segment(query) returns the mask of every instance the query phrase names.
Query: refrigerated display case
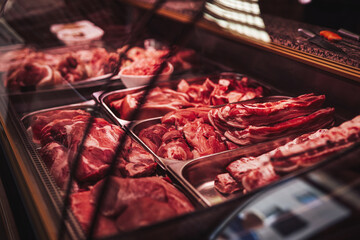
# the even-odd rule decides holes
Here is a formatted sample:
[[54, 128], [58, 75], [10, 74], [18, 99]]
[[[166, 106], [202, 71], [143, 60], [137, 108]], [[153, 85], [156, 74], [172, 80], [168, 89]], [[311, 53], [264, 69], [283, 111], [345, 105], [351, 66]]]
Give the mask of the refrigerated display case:
[[[349, 25], [349, 21], [359, 24], [359, 18], [352, 10], [359, 4], [353, 1], [331, 3], [341, 6], [340, 16], [347, 12], [349, 17], [336, 23], [322, 24], [332, 6], [318, 10], [324, 4], [320, 0], [304, 4], [300, 1], [206, 1], [150, 1], [146, 0], [128, 1], [61, 1], [54, 5], [38, 0], [39, 7], [31, 7], [21, 1], [9, 2], [4, 11], [8, 40], [1, 49], [1, 148], [3, 155], [1, 167], [1, 212], [7, 239], [77, 239], [92, 238], [104, 229], [109, 232], [99, 238], [114, 239], [285, 239], [324, 238], [331, 239], [356, 236], [359, 219], [357, 184], [358, 178], [359, 126], [356, 122], [351, 129], [358, 129], [354, 134], [345, 137], [346, 144], [328, 141], [308, 151], [319, 152], [339, 146], [340, 150], [323, 157], [315, 164], [309, 164], [290, 171], [281, 171], [275, 154], [267, 161], [275, 170], [275, 178], [254, 188], [244, 182], [236, 180], [238, 189], [235, 193], [222, 193], [214, 185], [216, 177], [227, 172], [228, 164], [245, 157], [256, 157], [281, 146], [302, 134], [319, 129], [316, 124], [290, 126], [291, 130], [282, 135], [268, 137], [263, 141], [242, 145], [228, 139], [217, 123], [221, 120], [198, 120], [196, 130], [206, 129], [206, 142], [219, 143], [220, 149], [208, 145], [202, 150], [192, 143], [184, 125], [167, 126], [162, 135], [175, 128], [180, 135], [159, 143], [158, 147], [177, 139], [185, 139], [188, 158], [180, 161], [163, 154], [141, 135], [141, 131], [164, 122], [164, 117], [201, 106], [207, 109], [207, 115], [221, 110], [236, 95], [241, 106], [255, 107], [265, 102], [269, 105], [308, 93], [327, 97], [324, 106], [315, 106], [312, 112], [335, 107], [334, 120], [323, 128], [337, 126], [359, 115], [360, 95], [359, 41], [345, 36], [341, 39], [351, 46], [336, 42], [330, 42], [321, 36], [309, 37], [298, 32], [299, 28], [308, 29], [318, 34], [323, 30], [335, 31], [341, 27], [359, 33], [359, 25]], [[70, 139], [77, 137], [79, 148], [70, 155], [82, 164], [86, 138], [81, 141], [83, 135], [95, 136], [91, 131], [93, 116], [104, 120], [94, 120], [128, 136], [133, 147], [118, 150], [141, 149], [132, 156], [140, 161], [135, 163], [124, 155], [121, 167], [109, 158], [98, 168], [111, 169], [113, 175], [121, 176], [121, 180], [104, 176], [107, 170], [81, 175], [71, 168], [70, 162], [66, 172], [67, 182], [58, 178], [59, 172], [46, 161], [46, 147], [55, 142], [71, 148]], [[138, 55], [166, 55], [174, 71], [167, 80], [156, 82], [157, 77], [148, 78], [150, 85], [155, 84], [156, 90], [145, 87], [126, 88], [119, 70], [130, 66]], [[100, 208], [100, 230], [96, 230], [90, 214], [97, 206], [95, 193], [108, 178], [108, 189], [131, 189], [125, 195], [142, 184], [150, 190], [153, 183], [165, 191], [162, 201], [152, 195], [156, 189], [106, 215]], [[91, 27], [103, 29], [103, 36], [73, 44], [62, 40], [58, 33], [58, 27], [92, 32]], [[58, 111], [81, 111], [89, 122], [82, 122], [82, 131], [70, 136], [70, 126]], [[55, 116], [50, 122], [47, 138], [37, 137], [34, 123], [42, 116]], [[191, 210], [181, 211], [168, 202], [172, 198], [169, 188], [180, 192], [179, 203], [192, 205]], [[202, 89], [202, 102], [198, 102], [184, 89]], [[234, 86], [230, 95], [215, 95], [213, 89]], [[86, 156], [102, 158], [107, 154], [102, 150], [101, 154], [89, 151]], [[145, 93], [154, 104], [149, 108], [140, 96]], [[71, 38], [87, 38], [86, 34], [70, 32]], [[239, 91], [252, 92], [251, 97], [239, 98]], [[50, 127], [60, 123], [66, 124], [62, 132]], [[75, 204], [75, 196], [85, 196], [86, 201]], [[76, 183], [76, 187], [69, 191], [67, 181]], [[46, 75], [34, 75], [33, 69]], [[292, 106], [283, 115], [291, 115]], [[109, 139], [97, 141], [99, 146]], [[117, 149], [112, 144], [111, 151], [115, 153]], [[152, 70], [146, 62], [147, 72]], [[175, 102], [181, 99], [178, 109]], [[304, 146], [298, 141], [294, 146]], [[165, 65], [156, 63], [165, 70]], [[333, 49], [323, 49], [330, 45]], [[276, 123], [285, 120], [272, 120]]]

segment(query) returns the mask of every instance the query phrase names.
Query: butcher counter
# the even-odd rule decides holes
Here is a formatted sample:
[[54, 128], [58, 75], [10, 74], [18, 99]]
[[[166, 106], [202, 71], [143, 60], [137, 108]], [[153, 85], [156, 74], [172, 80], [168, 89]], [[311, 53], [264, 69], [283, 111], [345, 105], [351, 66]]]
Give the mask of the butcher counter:
[[[340, 17], [347, 13], [348, 18], [327, 24], [323, 20], [331, 10], [320, 1], [204, 1], [194, 0], [178, 1], [124, 0], [102, 1], [87, 1], [59, 2], [51, 6], [43, 1], [38, 1], [39, 7], [32, 8], [20, 1], [6, 7], [4, 15], [7, 38], [1, 49], [1, 84], [0, 95], [1, 146], [0, 219], [1, 239], [273, 239], [328, 239], [353, 238], [359, 231], [359, 165], [360, 53], [357, 35], [343, 35], [340, 41], [329, 41], [318, 33], [323, 30], [335, 32], [342, 27], [359, 33], [359, 20], [352, 10], [360, 5], [354, 1], [332, 1], [331, 6], [341, 6]], [[61, 31], [85, 28], [85, 34], [75, 33], [72, 37], [86, 37], [89, 32], [104, 31], [98, 38], [75, 44], [63, 40]], [[310, 30], [319, 36], [304, 36], [298, 29]], [[146, 81], [135, 86], [135, 80]]]

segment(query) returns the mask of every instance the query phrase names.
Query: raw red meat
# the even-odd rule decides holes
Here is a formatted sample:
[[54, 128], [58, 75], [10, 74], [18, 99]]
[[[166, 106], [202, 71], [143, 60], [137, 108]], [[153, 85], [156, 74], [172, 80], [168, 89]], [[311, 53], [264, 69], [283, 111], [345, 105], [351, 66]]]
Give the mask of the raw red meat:
[[[122, 71], [120, 73], [124, 75], [134, 75], [139, 76], [154, 75], [161, 65], [163, 61], [163, 60], [156, 58], [142, 58], [134, 61], [131, 65], [127, 67]], [[170, 69], [169, 65], [166, 65], [166, 66], [160, 74], [164, 74], [169, 73]]]
[[[90, 202], [91, 196], [90, 191], [86, 191], [82, 192], [74, 193], [70, 195], [70, 206], [73, 213], [77, 219], [86, 234], [89, 230], [91, 221], [94, 210], [94, 205]], [[114, 220], [110, 218], [100, 215], [98, 218], [97, 226], [94, 232], [94, 237], [104, 237], [114, 235], [118, 233], [118, 231]]]
[[243, 189], [243, 188], [240, 182], [239, 184], [234, 178], [233, 179], [229, 173], [224, 173], [216, 176], [214, 183], [215, 188], [220, 192], [226, 194], [230, 194], [232, 193]]
[[213, 118], [217, 119], [213, 121], [216, 125], [221, 124], [217, 127], [223, 128], [224, 126], [237, 128], [238, 129], [244, 129], [250, 126], [258, 126], [269, 125], [309, 114], [319, 109], [325, 100], [325, 95], [316, 96], [312, 94], [307, 94], [297, 97], [274, 102], [270, 102], [249, 104], [229, 104], [219, 109], [212, 110], [209, 114], [209, 118]]
[[86, 68], [85, 64], [73, 54], [70, 54], [64, 58], [59, 64], [57, 68], [60, 72], [62, 76], [67, 82], [71, 83], [85, 79], [93, 75], [90, 68]]
[[[41, 148], [39, 152], [41, 157], [45, 163], [59, 188], [65, 191], [70, 175], [69, 165], [68, 158], [68, 149], [61, 145], [56, 142], [50, 142]], [[76, 193], [79, 189], [76, 182], [74, 182], [72, 191]]]
[[293, 171], [299, 167], [306, 167], [317, 163], [322, 160], [327, 156], [350, 146], [360, 140], [360, 115], [353, 119], [342, 124], [340, 126], [329, 129], [321, 129], [315, 132], [304, 134], [297, 138], [269, 152], [256, 157], [245, 157], [235, 161], [228, 165], [227, 170], [230, 175], [221, 174], [216, 177], [215, 184], [215, 188], [221, 192], [227, 194], [239, 190], [235, 183], [236, 182], [242, 185], [248, 191], [255, 189], [277, 179], [278, 177], [275, 172], [288, 172]]
[[[140, 114], [137, 119], [142, 119], [160, 116], [165, 114], [171, 111], [184, 108], [192, 107], [196, 105], [189, 103], [187, 94], [180, 93], [170, 89], [166, 88], [162, 88], [156, 87], [150, 91], [147, 97], [146, 103], [142, 105]], [[111, 101], [109, 105], [113, 109], [118, 113], [120, 118], [128, 120], [133, 110], [135, 110], [137, 106], [140, 99], [144, 92], [142, 91], [137, 93], [130, 94], [125, 97], [118, 100]], [[117, 96], [111, 96], [115, 98]]]
[[233, 102], [241, 101], [263, 96], [263, 91], [262, 87], [251, 87], [246, 76], [240, 80], [227, 79], [223, 78], [219, 79], [217, 84], [208, 79], [207, 78], [202, 85], [198, 84], [188, 84], [185, 80], [181, 81], [178, 85], [178, 91], [183, 92], [189, 95], [191, 102], [197, 103], [201, 103], [207, 105], [219, 105], [228, 103]]
[[164, 158], [171, 159], [183, 160], [192, 159], [193, 155], [182, 133], [178, 130], [173, 127], [169, 127], [169, 125], [157, 124], [141, 130], [139, 134], [139, 138], [155, 153], [159, 156]]
[[272, 163], [277, 171], [289, 171], [283, 167], [291, 164], [298, 166], [310, 166], [320, 161], [327, 156], [350, 146], [355, 142], [360, 141], [360, 116], [358, 116], [353, 119], [344, 123], [337, 127], [334, 127], [328, 130], [320, 130], [293, 144], [290, 143], [277, 149], [271, 155]]
[[271, 163], [266, 163], [260, 168], [258, 168], [251, 171], [242, 178], [242, 184], [246, 190], [246, 191], [250, 191], [260, 187], [268, 184], [279, 179], [279, 177], [275, 172], [273, 167]]
[[44, 126], [53, 121], [57, 119], [58, 120], [72, 119], [74, 117], [78, 115], [81, 115], [90, 116], [90, 114], [82, 110], [53, 110], [55, 111], [50, 111], [43, 113], [42, 113], [37, 114], [31, 118], [30, 123], [31, 128], [33, 135], [33, 139], [36, 141], [40, 140], [41, 132]]
[[259, 86], [251, 86], [247, 77], [243, 77], [239, 82], [239, 80], [227, 79], [223, 78], [219, 80], [219, 81], [210, 95], [210, 104], [215, 106], [216, 105], [226, 104], [229, 103], [243, 101], [256, 98], [263, 96], [263, 88]]
[[119, 230], [124, 232], [133, 230], [143, 226], [149, 225], [157, 222], [166, 220], [167, 219], [173, 217], [177, 215], [176, 211], [171, 208], [168, 203], [163, 202], [155, 200], [145, 197], [130, 203], [126, 208], [123, 213], [118, 216], [116, 220], [116, 225]]
[[140, 139], [150, 147], [154, 153], [161, 157], [169, 159], [184, 160], [195, 158], [226, 150], [227, 150], [227, 145], [221, 135], [210, 125], [207, 117], [209, 108], [189, 108], [168, 113], [161, 119], [162, 123], [141, 130], [139, 134]]
[[76, 51], [74, 52], [62, 54], [51, 54], [29, 50], [18, 53], [21, 57], [22, 61], [18, 61], [10, 67], [7, 75], [6, 84], [7, 88], [14, 90], [18, 90], [23, 87], [31, 87], [52, 86], [84, 80], [87, 78], [103, 75], [105, 73], [110, 71], [115, 63], [114, 55], [109, 56], [109, 54], [104, 48], [95, 48], [93, 49]]
[[216, 84], [211, 81], [212, 80], [206, 79], [204, 83], [202, 85], [196, 84], [189, 85], [185, 80], [183, 80], [179, 83], [178, 90], [179, 92], [180, 90], [185, 93], [189, 96], [191, 102], [196, 103], [202, 103], [206, 105], [210, 105], [210, 95], [214, 88], [215, 88]]
[[44, 63], [38, 63], [29, 61], [22, 64], [14, 66], [8, 73], [5, 85], [8, 89], [13, 90], [17, 90], [23, 87], [28, 87], [43, 86], [63, 83], [63, 80], [59, 72], [51, 66]]
[[227, 150], [227, 147], [224, 142], [221, 138], [221, 135], [217, 132], [215, 130], [212, 126], [204, 122], [203, 118], [199, 118], [191, 122], [185, 124], [182, 130], [186, 140], [190, 147], [194, 149], [193, 152], [195, 158], [208, 155], [219, 152]]
[[[158, 177], [134, 178], [127, 178], [111, 177], [109, 190], [105, 198], [103, 206], [101, 211], [104, 216], [119, 216], [129, 205], [137, 203], [140, 199], [147, 198], [167, 204], [176, 214], [181, 214], [192, 211], [194, 208], [187, 198], [178, 190], [168, 182]], [[92, 193], [92, 202], [96, 201], [100, 190], [104, 182], [102, 181], [97, 183], [91, 191]], [[146, 211], [142, 214], [146, 215]], [[161, 220], [156, 218], [156, 221]]]
[[157, 152], [157, 150], [160, 146], [162, 143], [162, 137], [168, 130], [166, 126], [162, 124], [157, 124], [141, 130], [138, 135], [141, 140], [154, 152]]
[[155, 172], [156, 164], [154, 161], [153, 156], [142, 147], [136, 142], [128, 138], [123, 149], [123, 157], [119, 163], [118, 167], [120, 171], [124, 177], [138, 177], [149, 176]]
[[169, 142], [163, 142], [162, 144], [156, 152], [157, 155], [164, 158], [169, 159], [182, 160], [186, 160], [194, 158], [194, 156], [186, 142], [184, 138], [179, 138], [173, 140]]
[[[246, 78], [244, 78], [240, 81], [237, 81], [229, 79], [220, 79], [218, 85], [207, 78], [203, 84], [190, 84], [184, 80], [180, 81], [177, 87], [177, 92], [169, 88], [163, 88], [155, 87], [148, 95], [146, 103], [142, 106], [142, 110], [139, 119], [152, 118], [150, 117], [162, 116], [167, 113], [174, 110], [195, 107], [202, 107], [212, 105], [223, 104], [235, 101], [240, 101], [262, 96], [263, 92], [262, 87], [251, 87]], [[127, 119], [130, 115], [129, 113], [136, 108], [139, 98], [143, 93], [142, 91], [137, 93], [129, 94], [125, 97], [117, 98], [115, 94], [111, 96], [112, 100], [109, 100], [109, 106], [117, 112], [122, 119]]]
[[329, 126], [333, 123], [334, 108], [326, 108], [326, 109], [322, 109], [308, 115], [298, 117], [278, 123], [272, 126], [255, 126], [249, 125], [246, 129], [237, 131], [238, 130], [229, 130], [224, 133], [225, 137], [237, 144], [242, 145], [246, 145], [254, 143], [261, 142], [271, 139], [280, 137], [296, 133], [307, 131], [312, 131]]
[[[76, 174], [76, 180], [82, 183], [89, 183], [98, 181], [104, 176], [112, 159], [120, 137], [126, 133], [119, 127], [109, 123], [105, 120], [100, 118], [95, 118], [88, 134], [81, 153], [79, 161], [79, 165]], [[53, 119], [56, 115], [61, 116], [61, 111], [44, 113], [34, 120], [34, 126], [43, 125], [40, 136], [42, 146], [52, 143], [58, 143], [68, 150], [68, 163], [71, 167], [79, 150], [78, 149], [90, 117], [82, 111], [64, 112], [68, 118], [62, 119]], [[151, 154], [145, 151], [140, 145], [129, 138], [127, 138], [125, 146], [118, 158], [119, 161], [117, 174], [126, 177], [135, 177], [151, 175], [155, 170], [156, 164]], [[51, 116], [47, 118], [47, 114]], [[45, 125], [45, 121], [49, 122]], [[37, 126], [35, 129], [38, 130]]]
[[196, 119], [202, 119], [204, 123], [209, 123], [208, 117], [208, 113], [210, 109], [210, 108], [206, 107], [203, 107], [199, 108], [191, 108], [170, 112], [161, 118], [161, 122], [164, 124], [173, 125], [180, 129], [185, 125], [190, 122], [194, 121]]

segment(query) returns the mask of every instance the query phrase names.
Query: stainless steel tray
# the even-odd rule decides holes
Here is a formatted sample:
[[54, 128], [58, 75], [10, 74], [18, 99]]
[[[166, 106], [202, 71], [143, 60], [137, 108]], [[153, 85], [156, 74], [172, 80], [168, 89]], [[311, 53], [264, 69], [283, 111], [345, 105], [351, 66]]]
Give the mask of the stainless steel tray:
[[207, 206], [211, 206], [228, 200], [239, 197], [245, 194], [240, 192], [228, 195], [221, 194], [214, 187], [214, 180], [217, 175], [225, 172], [226, 166], [236, 159], [247, 156], [258, 156], [284, 144], [297, 136], [293, 135], [262, 143], [260, 143], [249, 146], [210, 155], [195, 159], [194, 160], [182, 161], [163, 159], [165, 165], [168, 171], [173, 174], [184, 187], [204, 204]]
[[[38, 93], [39, 92], [47, 92], [80, 88], [88, 87], [101, 86], [105, 84], [108, 79], [111, 75], [111, 73], [96, 76], [78, 81], [77, 82], [54, 85], [38, 87], [24, 87], [23, 89], [19, 90], [10, 91], [3, 86], [6, 80], [6, 74], [1, 74], [1, 86], [0, 90], [9, 94], [17, 94], [34, 92]], [[88, 45], [90, 44], [71, 46], [61, 47], [57, 47], [40, 50], [38, 51], [43, 52], [49, 54], [56, 55], [63, 54], [75, 51], [84, 50], [88, 50], [92, 48], [99, 47], [103, 47], [95, 42], [95, 45]], [[124, 84], [120, 80], [119, 75], [114, 75], [109, 81], [116, 81], [121, 87]]]
[[[52, 198], [55, 207], [60, 217], [61, 215], [62, 198], [62, 194], [60, 190], [52, 177], [45, 164], [41, 159], [37, 151], [41, 145], [33, 142], [31, 134], [27, 130], [27, 134], [24, 134], [27, 139], [24, 141], [28, 143], [28, 147], [31, 152], [31, 157], [33, 164], [37, 170], [37, 174], [41, 179], [42, 182], [45, 187], [46, 191], [50, 198]], [[94, 111], [96, 102], [93, 100], [85, 101], [85, 102], [67, 105], [45, 109], [26, 114], [25, 113], [21, 119], [24, 129], [29, 129], [30, 125], [31, 118], [35, 115], [41, 113], [54, 110], [71, 109], [79, 109], [87, 111], [87, 112]], [[175, 182], [171, 183], [186, 195], [193, 204], [196, 210], [205, 206], [192, 194], [187, 191], [184, 188], [181, 183]], [[81, 239], [84, 238], [81, 228], [76, 219], [74, 215], [69, 210], [69, 216], [70, 222], [67, 224], [73, 227], [68, 230], [74, 232], [76, 232], [77, 236], [82, 236]], [[100, 110], [99, 116], [105, 119], [111, 123], [118, 124], [108, 117], [106, 113], [106, 112]], [[166, 176], [166, 172], [162, 168], [157, 168], [155, 174], [157, 176]], [[136, 142], [136, 139], [124, 129], [127, 134]]]
[[[163, 158], [154, 153], [138, 136], [139, 132], [143, 129], [156, 124], [161, 123], [161, 117], [139, 121], [132, 126], [130, 133], [134, 135], [135, 138], [155, 156], [165, 169], [172, 173], [177, 180], [199, 201], [206, 206], [211, 206], [233, 198], [236, 198], [243, 195], [243, 193], [237, 193], [226, 195], [219, 193], [214, 187], [214, 180], [217, 175], [225, 172], [225, 169], [228, 164], [235, 160], [245, 156], [257, 156], [272, 150], [283, 145], [306, 131], [267, 141], [246, 146], [240, 146], [236, 149], [226, 151], [205, 156], [191, 160], [182, 161]], [[265, 97], [271, 101], [275, 101], [283, 99], [288, 97], [282, 96]], [[344, 121], [345, 119], [335, 113], [335, 122], [340, 123]], [[243, 102], [254, 102], [261, 101], [261, 99], [254, 99]], [[221, 106], [213, 106], [214, 109]]]
[[[164, 167], [165, 167], [165, 163], [169, 161], [173, 161], [173, 160], [167, 159], [159, 156], [150, 149], [138, 136], [141, 130], [153, 125], [155, 125], [161, 123], [161, 118], [163, 117], [157, 117], [155, 118], [154, 118], [143, 120], [136, 121], [129, 130], [129, 131], [133, 136], [139, 142], [150, 152], [158, 159], [160, 164]], [[258, 102], [264, 99], [266, 99], [266, 101], [276, 101], [285, 99], [290, 97], [284, 96], [271, 96], [269, 97], [254, 99], [243, 101], [240, 103], [253, 103]], [[269, 141], [268, 141], [258, 144], [260, 147], [262, 143], [264, 145], [270, 145], [271, 147], [271, 143], [276, 139]], [[239, 146], [239, 148], [231, 150], [223, 151], [225, 152], [229, 152], [248, 147], [249, 146], [245, 146], [243, 147]], [[117, 120], [121, 122], [123, 120], [118, 118], [117, 117], [113, 112], [110, 112], [110, 115], [115, 118], [117, 118]], [[225, 105], [220, 105], [216, 106], [212, 106], [209, 108], [218, 108], [223, 106]], [[125, 125], [124, 123], [124, 128], [128, 128], [128, 123], [130, 123], [128, 120]], [[200, 159], [206, 157], [207, 156], [202, 156], [204, 157], [197, 158]], [[286, 138], [291, 139], [291, 135]], [[284, 138], [279, 138], [280, 140]]]
[[[125, 126], [131, 122], [129, 120], [123, 119], [118, 116], [117, 112], [112, 109], [109, 105], [110, 101], [117, 100], [123, 98], [129, 94], [137, 93], [145, 89], [145, 86], [138, 87], [118, 90], [106, 93], [101, 91], [93, 93], [93, 98], [98, 102], [110, 113], [112, 117], [118, 121], [120, 125]], [[245, 77], [248, 78], [251, 85], [263, 87], [265, 95], [267, 96], [271, 94], [283, 94], [281, 91], [269, 85], [249, 77], [243, 74], [228, 72], [217, 74], [185, 79], [188, 83], [193, 84], [200, 84], [204, 82], [208, 78], [213, 81], [216, 81], [222, 77], [233, 78], [231, 79], [240, 80]], [[164, 82], [160, 82], [155, 85], [158, 87], [167, 87], [174, 90], [176, 89], [178, 84], [182, 79], [178, 80]], [[134, 120], [137, 122], [144, 119]]]

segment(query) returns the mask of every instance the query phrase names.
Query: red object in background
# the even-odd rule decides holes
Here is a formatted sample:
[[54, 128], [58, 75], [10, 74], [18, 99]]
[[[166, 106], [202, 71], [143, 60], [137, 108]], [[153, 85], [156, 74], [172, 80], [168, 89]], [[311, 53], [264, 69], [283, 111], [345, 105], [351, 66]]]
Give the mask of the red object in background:
[[342, 39], [342, 37], [335, 33], [330, 31], [324, 30], [322, 31], [320, 31], [320, 35], [327, 39], [327, 40], [332, 41], [341, 41]]
[[344, 45], [354, 49], [360, 50], [360, 46], [357, 45], [346, 41], [339, 35], [333, 32], [325, 30], [321, 31], [320, 30], [320, 35], [322, 36], [328, 40], [332, 42], [336, 42]]

